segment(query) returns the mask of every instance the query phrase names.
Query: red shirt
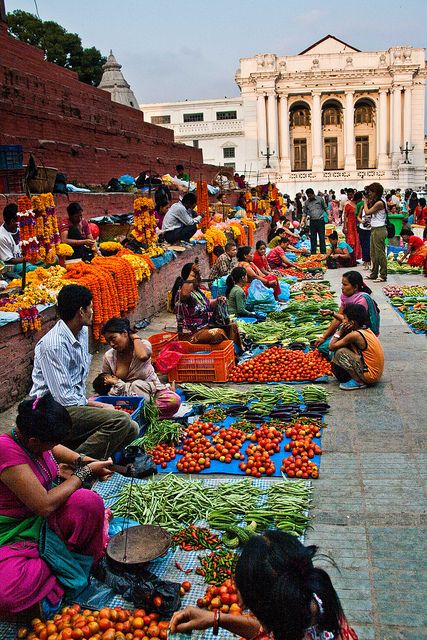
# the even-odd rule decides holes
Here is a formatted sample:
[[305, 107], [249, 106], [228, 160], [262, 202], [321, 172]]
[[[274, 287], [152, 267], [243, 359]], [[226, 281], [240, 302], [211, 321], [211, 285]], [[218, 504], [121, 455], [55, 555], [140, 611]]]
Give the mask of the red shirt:
[[[91, 233], [90, 231], [89, 224], [84, 218], [81, 222], [81, 228], [80, 226], [81, 233], [84, 238], [88, 238]], [[71, 222], [68, 218], [66, 219], [62, 219], [60, 223], [60, 232], [67, 230], [68, 230], [73, 227], [73, 226]]]
[[419, 236], [412, 235], [414, 236], [410, 236], [408, 242], [408, 246], [412, 249], [417, 249], [423, 246], [425, 244], [424, 243], [423, 239], [418, 237]]
[[264, 269], [269, 270], [269, 267], [267, 259], [265, 255], [261, 256], [257, 251], [255, 251], [253, 261], [258, 268], [260, 269]]

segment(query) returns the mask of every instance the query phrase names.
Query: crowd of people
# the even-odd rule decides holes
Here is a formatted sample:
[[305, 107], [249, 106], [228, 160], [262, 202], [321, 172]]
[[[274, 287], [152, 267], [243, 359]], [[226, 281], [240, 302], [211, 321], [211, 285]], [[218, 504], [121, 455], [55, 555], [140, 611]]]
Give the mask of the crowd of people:
[[[51, 616], [65, 595], [61, 574], [61, 557], [71, 557], [76, 567], [71, 583], [78, 588], [102, 555], [105, 546], [104, 505], [99, 495], [87, 489], [94, 480], [108, 480], [114, 471], [133, 476], [136, 469], [120, 465], [123, 451], [139, 434], [139, 425], [125, 412], [115, 411], [113, 404], [86, 397], [90, 363], [88, 340], [93, 313], [92, 294], [83, 286], [71, 284], [60, 289], [57, 302], [59, 321], [36, 344], [30, 398], [20, 403], [15, 426], [0, 437], [0, 566], [3, 578], [0, 587], [0, 613], [18, 613], [40, 604], [43, 615]], [[284, 216], [273, 218], [269, 242], [258, 241], [254, 247], [228, 242], [209, 273], [209, 281], [225, 280], [224, 294], [213, 297], [204, 289], [198, 259], [185, 264], [172, 289], [172, 308], [176, 315], [179, 340], [211, 345], [232, 339], [237, 357], [244, 349], [235, 318], [264, 319], [265, 315], [247, 304], [248, 287], [258, 281], [277, 299], [281, 293], [279, 278], [287, 267], [300, 268], [287, 258], [288, 251], [325, 254], [328, 268], [343, 270], [339, 311], [321, 310], [332, 321], [313, 346], [331, 359], [333, 372], [343, 391], [361, 390], [380, 381], [384, 367], [384, 353], [379, 338], [381, 314], [356, 264], [371, 269], [367, 278], [381, 283], [387, 280], [386, 239], [388, 235], [388, 216], [392, 207], [409, 214], [401, 235], [406, 247], [402, 260], [426, 268], [427, 256], [426, 231], [422, 240], [410, 230], [411, 220], [427, 224], [425, 200], [408, 195], [407, 202], [397, 189], [384, 198], [382, 185], [373, 182], [362, 193], [346, 188], [338, 199], [333, 192], [315, 194], [313, 188], [297, 195]], [[173, 615], [170, 632], [187, 633], [197, 629], [222, 628], [252, 640], [358, 640], [349, 626], [328, 574], [314, 564], [317, 547], [301, 545], [298, 539], [278, 530], [254, 537], [245, 546], [237, 564], [236, 579], [240, 601], [252, 615], [233, 616], [190, 607]], [[181, 400], [172, 387], [161, 382], [151, 363], [152, 348], [150, 342], [139, 337], [126, 318], [110, 318], [101, 331], [109, 348], [103, 356], [102, 370], [92, 383], [97, 396], [139, 396], [156, 403], [161, 418], [172, 417], [179, 409]], [[165, 191], [156, 196], [156, 217], [167, 242], [189, 241], [201, 217], [192, 213], [197, 198], [190, 192], [172, 206]], [[98, 250], [78, 203], [70, 203], [61, 236], [83, 260]], [[15, 205], [7, 205], [0, 233], [0, 259], [15, 267], [22, 265], [17, 238], [17, 213]], [[40, 542], [42, 533], [59, 552], [55, 563]], [[310, 240], [310, 250], [294, 247], [305, 234]], [[343, 225], [342, 234], [337, 229], [327, 237], [325, 224]]]

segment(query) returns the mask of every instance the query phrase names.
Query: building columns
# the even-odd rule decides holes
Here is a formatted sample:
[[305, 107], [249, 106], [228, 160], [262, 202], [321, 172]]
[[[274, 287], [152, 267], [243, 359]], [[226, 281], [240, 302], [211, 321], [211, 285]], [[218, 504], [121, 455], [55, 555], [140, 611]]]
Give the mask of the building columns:
[[279, 114], [279, 130], [280, 164], [282, 172], [291, 172], [290, 151], [290, 134], [289, 119], [288, 96], [283, 93], [280, 97], [279, 107], [280, 105]]
[[411, 87], [407, 86], [404, 91], [404, 102], [403, 125], [403, 146], [405, 147], [407, 142], [410, 149], [412, 145], [411, 138], [412, 140], [412, 91]]
[[320, 92], [312, 92], [312, 102], [311, 123], [312, 145], [312, 172], [323, 171], [324, 165], [323, 161], [322, 144], [321, 108], [320, 97]]
[[257, 95], [257, 127], [258, 149], [258, 156], [261, 160], [262, 157], [261, 152], [266, 153], [267, 139], [266, 114], [266, 103], [265, 96], [263, 93]]
[[345, 143], [344, 147], [345, 159], [345, 166], [344, 164], [345, 171], [354, 171], [356, 168], [356, 161], [354, 149], [355, 149], [354, 132], [354, 92], [348, 90], [345, 94], [345, 110], [344, 119], [345, 137], [344, 135]]
[[388, 121], [387, 116], [387, 91], [382, 89], [379, 92], [379, 103], [377, 119], [378, 134], [378, 156], [377, 165], [378, 169], [384, 169], [388, 163], [387, 146], [387, 131], [388, 127], [387, 125]]
[[278, 162], [279, 153], [278, 136], [278, 110], [277, 97], [275, 92], [267, 94], [267, 113], [268, 117], [267, 124], [267, 137], [270, 154], [274, 151], [274, 155], [272, 158], [274, 165]]
[[392, 143], [391, 146], [391, 154], [393, 166], [397, 166], [400, 162], [401, 156], [400, 145], [401, 147], [401, 122], [402, 118], [401, 105], [401, 87], [393, 87], [392, 94], [392, 115], [391, 138]]

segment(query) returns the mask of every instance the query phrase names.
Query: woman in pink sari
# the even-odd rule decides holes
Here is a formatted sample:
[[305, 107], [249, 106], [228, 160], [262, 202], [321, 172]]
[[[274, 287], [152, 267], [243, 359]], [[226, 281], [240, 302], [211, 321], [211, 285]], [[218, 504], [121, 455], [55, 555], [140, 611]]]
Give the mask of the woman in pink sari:
[[[0, 436], [0, 576], [0, 616], [6, 617], [37, 610], [48, 617], [60, 606], [64, 593], [75, 594], [86, 586], [91, 565], [102, 557], [104, 545], [104, 506], [102, 498], [94, 492], [82, 488], [83, 484], [93, 479], [107, 479], [111, 474], [112, 461], [97, 461], [72, 451], [58, 444], [70, 431], [72, 424], [68, 412], [49, 396], [23, 401], [19, 406], [16, 426], [9, 432]], [[66, 568], [63, 563], [66, 556], [73, 570], [65, 579]], [[59, 484], [59, 463], [68, 477]]]
[[362, 254], [359, 236], [357, 228], [356, 209], [356, 204], [354, 200], [354, 189], [348, 189], [347, 192], [348, 199], [345, 204], [343, 212], [344, 216], [343, 228], [343, 232], [346, 238], [346, 242], [352, 247], [355, 259], [358, 260], [362, 258]]

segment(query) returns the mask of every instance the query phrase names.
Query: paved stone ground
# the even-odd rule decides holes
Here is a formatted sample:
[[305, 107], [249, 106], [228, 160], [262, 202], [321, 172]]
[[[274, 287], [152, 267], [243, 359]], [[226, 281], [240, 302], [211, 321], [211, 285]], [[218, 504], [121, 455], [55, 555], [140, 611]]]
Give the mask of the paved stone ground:
[[[372, 284], [374, 295], [381, 309], [381, 339], [385, 352], [386, 364], [384, 376], [380, 384], [374, 388], [352, 392], [340, 391], [336, 383], [329, 384], [331, 410], [323, 439], [324, 453], [319, 481], [314, 482], [314, 521], [307, 537], [308, 542], [319, 546], [321, 552], [330, 556], [338, 568], [326, 564], [349, 620], [357, 630], [360, 640], [419, 640], [427, 637], [427, 570], [425, 536], [426, 532], [426, 445], [427, 409], [425, 385], [427, 378], [427, 336], [413, 334], [387, 301], [380, 284]], [[155, 317], [143, 336], [174, 328], [174, 316], [165, 313]], [[389, 276], [389, 283], [426, 283], [422, 277]], [[1, 415], [1, 431], [9, 427], [16, 411], [14, 407]], [[336, 291], [340, 291], [341, 271], [328, 271], [327, 275]], [[98, 373], [102, 354], [95, 354], [90, 379]]]

